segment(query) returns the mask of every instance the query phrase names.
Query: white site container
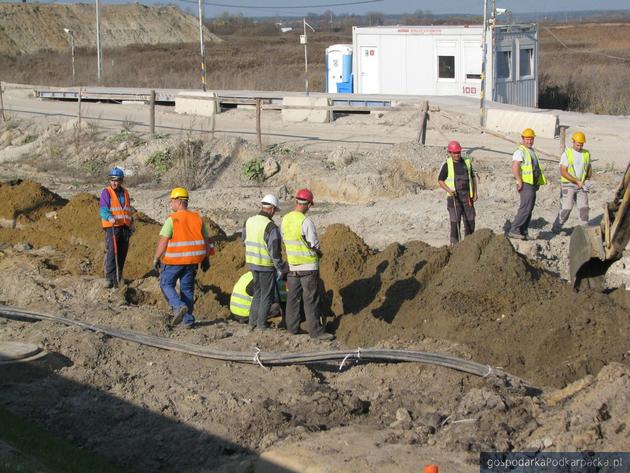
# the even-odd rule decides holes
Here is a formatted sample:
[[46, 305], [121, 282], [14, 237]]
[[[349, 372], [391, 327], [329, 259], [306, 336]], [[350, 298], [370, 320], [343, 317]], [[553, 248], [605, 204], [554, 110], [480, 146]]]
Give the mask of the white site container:
[[[361, 94], [431, 95], [458, 95], [481, 97], [482, 40], [483, 30], [482, 25], [458, 26], [411, 26], [353, 27], [353, 60], [354, 92]], [[537, 106], [537, 25], [501, 25], [494, 28], [494, 42], [490, 28], [487, 35], [487, 66], [486, 97], [501, 102], [533, 107]]]

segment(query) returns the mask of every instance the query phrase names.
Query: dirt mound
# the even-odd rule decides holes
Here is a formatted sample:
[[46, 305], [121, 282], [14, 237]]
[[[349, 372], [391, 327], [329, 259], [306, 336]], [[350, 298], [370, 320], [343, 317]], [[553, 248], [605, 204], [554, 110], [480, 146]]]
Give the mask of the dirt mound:
[[337, 334], [350, 345], [371, 346], [388, 337], [397, 336], [443, 339], [467, 345], [476, 360], [502, 367], [535, 383], [560, 386], [586, 374], [597, 372], [607, 361], [622, 361], [629, 344], [623, 335], [630, 327], [626, 307], [609, 295], [590, 292], [576, 294], [569, 285], [541, 270], [516, 252], [507, 239], [483, 229], [452, 249], [431, 247], [419, 242], [390, 246], [380, 253], [369, 256], [355, 269], [356, 279], [339, 289], [345, 314], [337, 320]]
[[15, 180], [0, 184], [0, 201], [4, 202], [0, 209], [0, 217], [6, 225], [11, 227], [25, 225], [33, 222], [39, 219], [47, 213], [56, 210], [65, 204], [67, 201], [39, 184], [29, 180]]
[[[32, 5], [28, 4], [5, 4], [0, 4], [0, 52], [7, 54], [30, 53], [43, 49], [62, 50], [68, 48], [68, 37], [64, 32], [64, 27], [73, 30], [75, 45], [80, 48], [94, 46], [94, 10], [90, 5], [82, 4], [63, 5], [55, 4]], [[101, 7], [100, 31], [103, 46], [107, 48], [138, 44], [189, 43], [198, 40], [198, 27], [194, 17], [173, 6], [149, 7], [137, 4], [105, 5]], [[204, 27], [204, 36], [208, 42], [218, 42], [223, 41]]]

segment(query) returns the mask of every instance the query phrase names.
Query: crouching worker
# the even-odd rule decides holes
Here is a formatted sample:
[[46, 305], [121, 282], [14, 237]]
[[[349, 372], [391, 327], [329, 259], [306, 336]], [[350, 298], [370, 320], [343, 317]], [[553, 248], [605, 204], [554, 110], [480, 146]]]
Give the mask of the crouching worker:
[[[230, 300], [230, 305], [231, 319], [235, 320], [240, 323], [248, 323], [251, 305], [254, 293], [253, 273], [249, 271], [240, 277], [234, 286]], [[279, 294], [274, 293], [272, 296], [272, 303], [267, 316], [267, 320], [274, 317], [282, 316], [287, 301], [286, 283], [281, 278], [277, 283]]]
[[[160, 232], [153, 262], [153, 266], [159, 273], [160, 287], [172, 310], [171, 327], [183, 322], [185, 328], [193, 328], [195, 321], [193, 312], [195, 276], [199, 265], [205, 273], [209, 268], [210, 242], [208, 236], [208, 232], [199, 214], [188, 210], [189, 193], [185, 188], [178, 187], [173, 189], [170, 195], [170, 207], [173, 212], [166, 220]], [[180, 293], [176, 292], [176, 285], [179, 280]]]

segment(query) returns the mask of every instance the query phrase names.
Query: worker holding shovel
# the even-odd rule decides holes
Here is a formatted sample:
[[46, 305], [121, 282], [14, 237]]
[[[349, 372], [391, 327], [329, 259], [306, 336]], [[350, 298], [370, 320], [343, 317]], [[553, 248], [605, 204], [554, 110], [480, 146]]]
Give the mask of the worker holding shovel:
[[450, 227], [450, 244], [454, 245], [460, 241], [460, 222], [463, 217], [465, 235], [473, 234], [475, 227], [475, 215], [474, 203], [477, 199], [477, 179], [469, 158], [462, 158], [462, 146], [454, 140], [447, 145], [448, 156], [439, 173], [438, 180], [439, 186], [447, 192], [447, 209], [449, 213]]
[[109, 184], [101, 193], [99, 205], [99, 210], [102, 226], [105, 232], [105, 272], [107, 288], [117, 287], [122, 281], [122, 274], [128, 250], [130, 237], [133, 232], [132, 210], [128, 190], [123, 187], [124, 173], [122, 169], [115, 167], [108, 173]]

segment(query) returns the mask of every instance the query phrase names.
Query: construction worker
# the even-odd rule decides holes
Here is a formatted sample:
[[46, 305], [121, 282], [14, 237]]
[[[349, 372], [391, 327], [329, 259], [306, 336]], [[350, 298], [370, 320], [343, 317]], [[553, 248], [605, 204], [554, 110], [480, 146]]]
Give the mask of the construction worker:
[[469, 158], [462, 158], [462, 146], [454, 140], [449, 142], [447, 148], [448, 156], [439, 173], [438, 180], [439, 186], [447, 192], [447, 207], [450, 223], [450, 244], [454, 245], [460, 241], [460, 222], [463, 218], [465, 235], [471, 235], [475, 229], [475, 213], [474, 204], [477, 200], [477, 179]]
[[273, 294], [277, 289], [276, 276], [285, 277], [288, 271], [288, 267], [281, 254], [281, 236], [278, 228], [272, 219], [275, 214], [279, 209], [279, 203], [276, 196], [268, 194], [261, 201], [261, 208], [258, 214], [247, 219], [242, 231], [242, 237], [245, 247], [245, 257], [247, 266], [253, 274], [253, 298], [251, 302], [249, 321], [250, 331], [257, 327], [261, 330], [268, 329], [267, 318], [273, 298]]
[[[195, 321], [193, 313], [194, 298], [194, 286], [196, 274], [199, 264], [205, 273], [209, 268], [210, 243], [207, 229], [201, 217], [198, 213], [188, 210], [189, 192], [184, 188], [179, 187], [172, 189], [170, 196], [170, 207], [173, 213], [167, 218], [160, 232], [153, 262], [153, 267], [159, 274], [161, 289], [172, 310], [171, 327], [183, 322], [184, 328], [193, 328]], [[180, 294], [175, 290], [179, 280]]]
[[106, 288], [117, 287], [123, 281], [122, 276], [129, 245], [129, 241], [133, 231], [133, 225], [132, 210], [128, 190], [123, 186], [124, 174], [122, 169], [115, 167], [108, 173], [109, 185], [101, 191], [99, 209], [101, 224], [105, 233], [105, 245], [106, 251], [105, 262]]
[[527, 239], [527, 234], [536, 200], [536, 194], [540, 185], [548, 184], [539, 160], [533, 147], [535, 136], [534, 130], [530, 128], [525, 128], [521, 134], [521, 144], [513, 154], [512, 165], [512, 173], [516, 182], [516, 188], [520, 196], [520, 205], [511, 226], [509, 237], [523, 240]]
[[287, 279], [287, 289], [286, 328], [289, 333], [298, 334], [301, 320], [300, 308], [303, 303], [308, 332], [311, 338], [321, 340], [334, 340], [334, 335], [326, 333], [321, 323], [319, 261], [322, 255], [319, 241], [314, 223], [305, 215], [314, 204], [314, 198], [312, 192], [307, 189], [299, 189], [295, 195], [295, 209], [282, 218], [281, 230], [289, 265], [289, 273]]
[[591, 160], [589, 151], [583, 149], [586, 139], [584, 132], [577, 131], [572, 136], [572, 146], [566, 148], [561, 157], [560, 163], [561, 185], [561, 209], [553, 224], [552, 229], [553, 233], [559, 233], [563, 225], [568, 219], [574, 204], [577, 203], [580, 219], [584, 225], [588, 224], [589, 212], [588, 191], [590, 187], [590, 182], [589, 180], [592, 176]]
[[[248, 271], [240, 277], [234, 286], [232, 292], [230, 299], [230, 306], [231, 318], [240, 323], [247, 323], [250, 313], [251, 304], [254, 294], [253, 273]], [[283, 315], [282, 305], [286, 305], [287, 295], [285, 282], [280, 278], [278, 285], [279, 294], [273, 293], [273, 301], [267, 319]]]

